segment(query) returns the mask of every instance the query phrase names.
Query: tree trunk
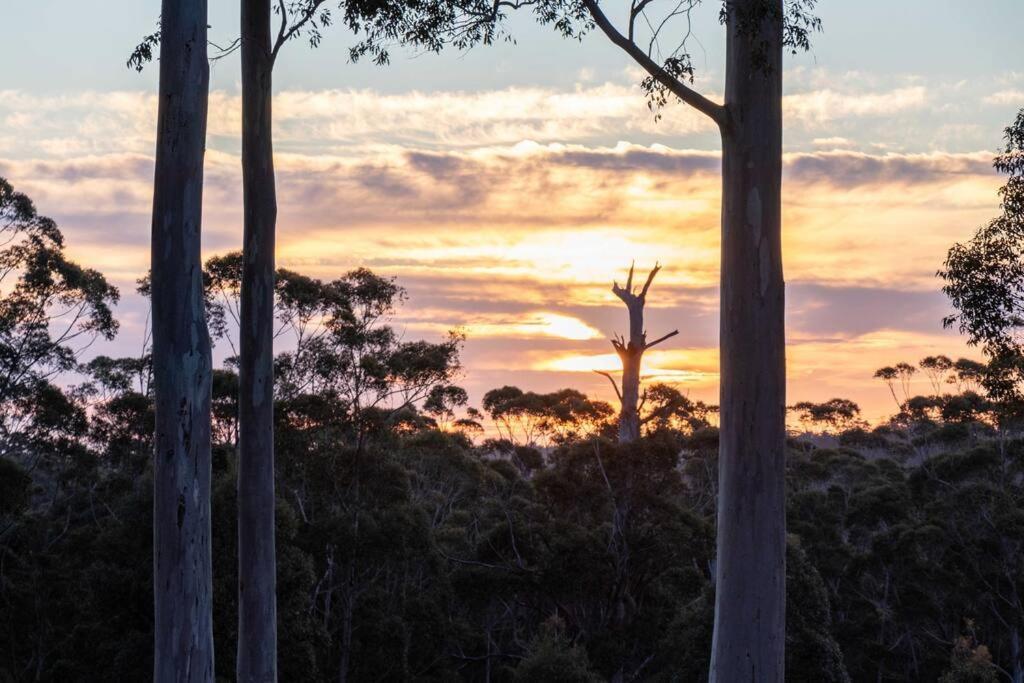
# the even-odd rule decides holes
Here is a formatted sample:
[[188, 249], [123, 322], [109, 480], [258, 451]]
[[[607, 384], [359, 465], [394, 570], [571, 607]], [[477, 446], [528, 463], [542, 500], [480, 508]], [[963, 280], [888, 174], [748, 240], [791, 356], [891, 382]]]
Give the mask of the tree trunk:
[[348, 566], [346, 570], [347, 579], [346, 592], [343, 598], [342, 625], [338, 674], [338, 683], [348, 683], [351, 664], [351, 655], [355, 600], [352, 590], [352, 578], [353, 574], [352, 567]]
[[636, 347], [632, 339], [620, 355], [623, 367], [622, 374], [622, 394], [619, 421], [618, 442], [625, 443], [634, 441], [640, 438], [640, 429], [638, 408], [639, 400], [640, 373], [643, 350], [642, 346]]
[[1010, 629], [1010, 653], [1012, 665], [1012, 670], [1011, 677], [1012, 683], [1024, 683], [1024, 658], [1022, 654], [1020, 630], [1015, 626]]
[[239, 607], [237, 666], [238, 681], [247, 682], [277, 681], [274, 455], [273, 434], [273, 346], [274, 256], [277, 206], [273, 160], [271, 103], [273, 62], [270, 33], [271, 10], [269, 0], [243, 0], [241, 13], [243, 210], [244, 214], [243, 263], [240, 310], [240, 363], [238, 495]]
[[[730, 683], [738, 681], [783, 682], [784, 676], [785, 602], [785, 511], [784, 507], [785, 385], [784, 293], [781, 252], [782, 82], [782, 0], [744, 0], [733, 3], [729, 10], [725, 101], [728, 119], [723, 128], [723, 183], [720, 341], [721, 345], [720, 447], [715, 619], [710, 676], [711, 682]], [[745, 31], [737, 12], [753, 13], [754, 3], [767, 4], [774, 16]]]
[[638, 292], [633, 289], [634, 266], [631, 265], [625, 287], [619, 287], [617, 281], [613, 283], [612, 291], [627, 307], [629, 319], [629, 336], [627, 341], [617, 335], [611, 342], [622, 363], [622, 387], [620, 391], [609, 373], [597, 371], [612, 382], [620, 402], [620, 408], [618, 441], [623, 444], [640, 439], [640, 418], [639, 414], [641, 371], [643, 355], [646, 350], [678, 334], [676, 330], [648, 344], [644, 324], [644, 309], [646, 302], [646, 296], [655, 277], [662, 267], [657, 263], [649, 273], [645, 283]]
[[637, 297], [631, 293], [632, 276], [632, 267], [625, 293], [619, 295], [627, 306], [629, 321], [629, 339], [625, 346], [617, 349], [623, 366], [621, 407], [618, 439], [621, 444], [637, 440], [640, 436], [639, 410], [639, 397], [641, 364], [646, 342], [644, 326], [644, 313], [646, 286], [643, 295]]
[[214, 681], [210, 486], [211, 482], [211, 350], [204, 305], [200, 249], [203, 177], [208, 97], [207, 0], [164, 0], [162, 4], [159, 95], [151, 251], [154, 386], [156, 419], [153, 468], [154, 486], [154, 679], [156, 683]]

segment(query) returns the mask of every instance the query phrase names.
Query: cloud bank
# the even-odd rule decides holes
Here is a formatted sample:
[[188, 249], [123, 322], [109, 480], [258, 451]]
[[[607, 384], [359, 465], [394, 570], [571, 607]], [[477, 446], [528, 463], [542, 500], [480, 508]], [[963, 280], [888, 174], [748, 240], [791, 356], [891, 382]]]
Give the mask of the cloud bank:
[[[606, 338], [624, 326], [624, 312], [608, 288], [634, 258], [642, 269], [659, 260], [665, 267], [652, 293], [647, 319], [652, 332], [679, 328], [678, 344], [650, 356], [651, 377], [682, 384], [702, 398], [715, 401], [720, 170], [715, 133], [700, 117], [678, 108], [656, 125], [633, 86], [608, 83], [562, 92], [539, 88], [509, 88], [495, 91], [385, 94], [369, 91], [283, 92], [276, 99], [279, 200], [279, 263], [327, 279], [359, 265], [398, 277], [412, 296], [396, 322], [411, 335], [435, 336], [457, 327], [468, 332], [466, 383], [476, 398], [492, 386], [513, 381], [543, 390], [571, 384], [609, 397], [607, 385], [589, 371], [614, 361]], [[938, 324], [946, 309], [934, 275], [951, 243], [965, 238], [996, 211], [998, 178], [992, 171], [990, 151], [945, 151], [868, 143], [862, 126], [884, 126], [903, 117], [927, 117], [932, 101], [928, 85], [896, 82], [873, 88], [853, 78], [845, 90], [810, 77], [785, 102], [787, 133], [797, 140], [784, 160], [784, 233], [788, 290], [791, 397], [816, 399], [848, 394], [880, 412], [887, 395], [869, 379], [875, 366], [941, 351], [956, 354], [962, 346]], [[80, 93], [56, 97], [0, 92], [0, 172], [60, 222], [74, 257], [105, 272], [129, 292], [148, 261], [155, 97], [145, 93]], [[241, 241], [241, 194], [237, 96], [222, 92], [212, 94], [203, 242], [208, 255], [236, 249]], [[123, 305], [125, 352], [134, 352], [145, 318], [145, 303], [129, 295]], [[1014, 98], [1000, 90], [991, 97], [993, 108]]]

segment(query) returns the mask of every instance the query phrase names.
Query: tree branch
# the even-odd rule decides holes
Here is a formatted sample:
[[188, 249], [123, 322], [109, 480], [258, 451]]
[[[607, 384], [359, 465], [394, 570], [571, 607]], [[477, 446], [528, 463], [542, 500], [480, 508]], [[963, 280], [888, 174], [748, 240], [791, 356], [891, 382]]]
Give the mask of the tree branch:
[[638, 298], [644, 300], [651, 284], [656, 275], [661, 269], [660, 263], [656, 262], [655, 266], [650, 272]]
[[683, 102], [709, 117], [722, 129], [727, 125], [727, 111], [725, 107], [710, 100], [682, 83], [671, 75], [644, 51], [628, 38], [620, 33], [608, 19], [595, 0], [581, 0], [590, 13], [597, 25], [607, 37], [629, 55], [639, 65]]
[[644, 350], [649, 349], [658, 344], [670, 338], [675, 336], [679, 333], [678, 330], [673, 330], [673, 331], [651, 342], [644, 345]]
[[614, 337], [610, 340], [613, 346], [617, 353], [621, 356], [626, 353], [627, 349], [627, 345], [624, 339], [620, 335], [616, 333]]
[[282, 46], [298, 31], [312, 19], [316, 15], [317, 11], [326, 0], [311, 0], [307, 6], [301, 11], [300, 16], [286, 31], [279, 33], [271, 52], [271, 60], [276, 62], [276, 58]]
[[281, 20], [277, 37], [275, 41], [274, 54], [276, 57], [276, 52], [283, 43], [287, 28], [287, 17], [288, 15], [284, 0], [279, 0], [278, 4]]
[[620, 287], [616, 279], [613, 283], [612, 292], [621, 300], [625, 303], [629, 304], [629, 300], [633, 298], [632, 287], [632, 281], [634, 273], [634, 264], [631, 263], [630, 270], [627, 279], [625, 287]]
[[652, 0], [640, 0], [639, 5], [634, 1], [630, 13], [628, 33], [628, 40], [632, 42], [634, 38], [635, 19], [642, 14], [647, 5], [654, 1]]
[[617, 396], [620, 402], [622, 401], [622, 396], [618, 386], [613, 376], [609, 372], [597, 370], [592, 370], [597, 374], [606, 377], [610, 381]]
[[208, 58], [211, 63], [215, 63], [239, 50], [241, 45], [241, 38], [234, 38], [227, 46], [223, 47], [211, 41], [208, 41], [208, 45], [216, 49], [218, 51], [212, 56]]

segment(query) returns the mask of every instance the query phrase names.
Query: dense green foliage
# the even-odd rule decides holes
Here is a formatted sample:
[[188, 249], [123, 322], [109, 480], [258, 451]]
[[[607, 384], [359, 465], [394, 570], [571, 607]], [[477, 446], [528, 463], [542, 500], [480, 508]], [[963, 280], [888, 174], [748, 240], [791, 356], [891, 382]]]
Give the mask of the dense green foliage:
[[[331, 283], [281, 271], [277, 296], [284, 350], [277, 359], [278, 616], [281, 680], [695, 681], [706, 679], [714, 606], [714, 529], [718, 436], [712, 407], [693, 402], [668, 385], [650, 386], [642, 413], [645, 436], [634, 444], [614, 444], [614, 410], [571, 389], [543, 395], [506, 386], [480, 397], [485, 414], [466, 409], [467, 395], [451, 382], [459, 370], [459, 336], [428, 342], [402, 340], [387, 322], [405, 295], [395, 282], [359, 269]], [[793, 406], [806, 425], [825, 430], [792, 438], [789, 451], [787, 679], [794, 681], [996, 681], [1021, 671], [1024, 622], [1024, 441], [978, 384], [985, 365], [933, 356], [919, 366], [936, 379], [934, 395], [899, 397], [897, 385], [917, 369], [907, 363], [880, 371], [900, 407], [890, 424], [868, 430], [854, 403], [842, 400]], [[58, 353], [63, 382], [37, 364], [30, 387], [10, 400], [20, 421], [8, 421], [0, 467], [0, 681], [141, 681], [150, 678], [152, 639], [151, 454], [153, 422], [149, 359], [94, 358], [86, 364]], [[236, 600], [235, 466], [237, 378], [230, 362], [214, 377], [215, 444], [213, 506], [216, 663], [218, 678], [233, 680]], [[206, 264], [213, 329], [229, 345], [237, 296], [237, 257], [227, 254]], [[104, 303], [114, 292], [91, 273], [93, 290], [72, 295], [96, 309], [95, 334], [113, 332]], [[55, 260], [65, 274], [81, 272]]]

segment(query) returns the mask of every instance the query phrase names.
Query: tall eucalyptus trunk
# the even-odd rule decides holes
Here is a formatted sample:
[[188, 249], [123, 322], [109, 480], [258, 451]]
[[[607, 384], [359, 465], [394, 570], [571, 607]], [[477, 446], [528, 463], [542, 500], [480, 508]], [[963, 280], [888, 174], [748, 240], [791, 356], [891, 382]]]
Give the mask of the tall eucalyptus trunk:
[[274, 257], [277, 208], [272, 140], [272, 79], [271, 8], [269, 0], [242, 0], [241, 11], [243, 216], [243, 259], [240, 313], [238, 512], [238, 550], [239, 554], [237, 675], [240, 682], [269, 682], [277, 679], [275, 508], [273, 421], [273, 373]]
[[154, 682], [213, 682], [214, 664], [212, 622], [211, 489], [211, 348], [205, 313], [200, 252], [203, 178], [208, 98], [207, 0], [164, 0], [162, 4], [159, 95], [151, 248], [151, 284], [155, 407], [156, 419], [153, 468], [154, 502]]
[[[782, 0], [737, 0], [729, 9], [725, 103], [727, 117], [722, 126], [723, 171], [720, 343], [721, 347], [719, 488], [717, 535], [716, 602], [710, 680], [717, 683], [744, 681], [781, 683], [784, 678], [785, 594], [785, 509], [784, 505], [785, 385], [784, 288], [781, 249], [782, 97]], [[755, 2], [769, 5], [776, 12], [751, 27], [736, 19], [736, 12]]]

